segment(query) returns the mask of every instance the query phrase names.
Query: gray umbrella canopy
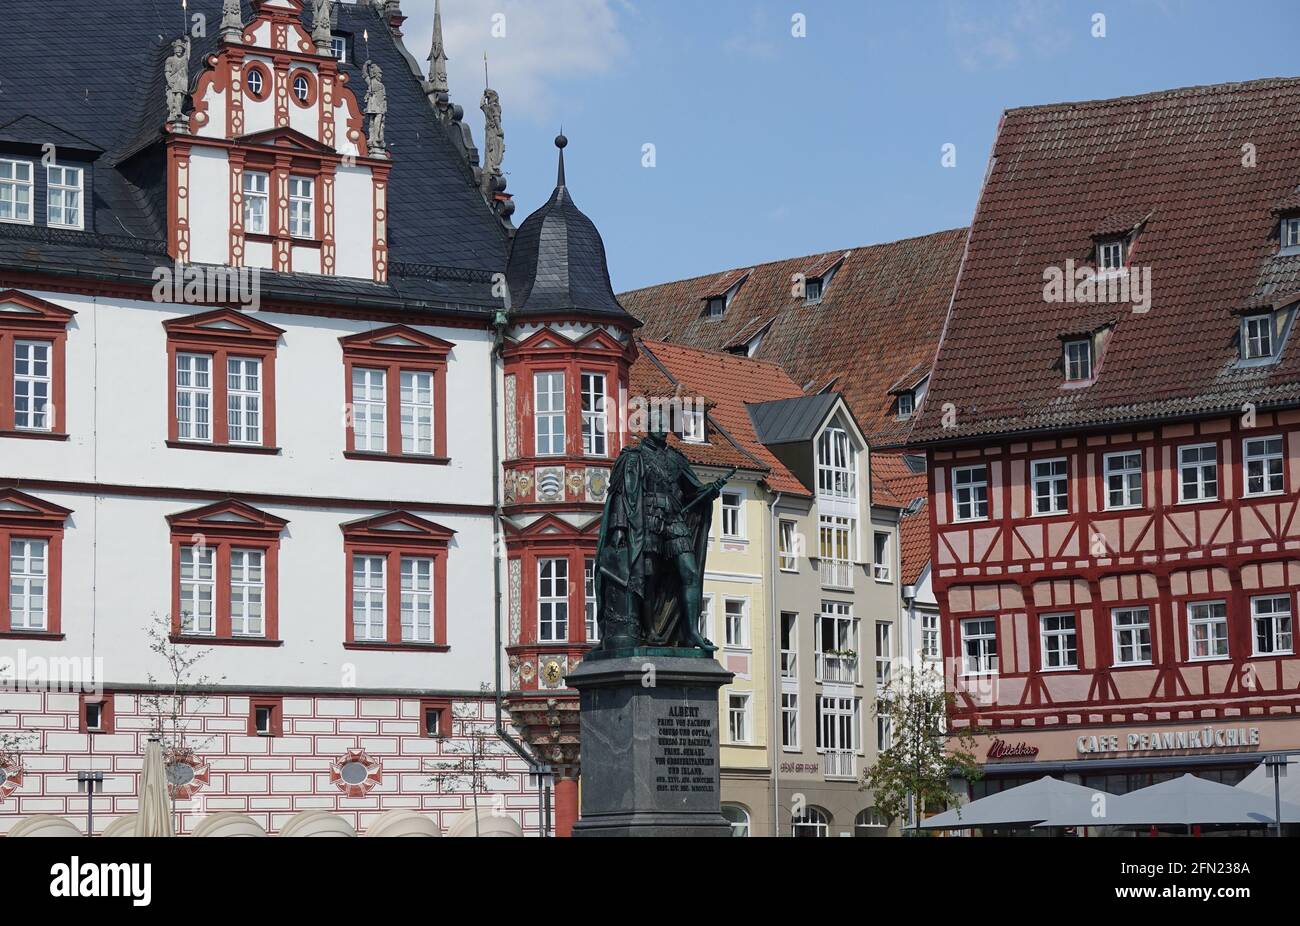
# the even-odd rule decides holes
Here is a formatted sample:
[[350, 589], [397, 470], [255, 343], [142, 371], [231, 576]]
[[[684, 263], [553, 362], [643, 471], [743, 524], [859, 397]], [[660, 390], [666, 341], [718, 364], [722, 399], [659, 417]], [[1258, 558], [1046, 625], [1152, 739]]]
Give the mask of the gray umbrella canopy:
[[[1044, 819], [1041, 826], [1069, 826], [1074, 825], [1121, 826], [1221, 824], [1266, 825], [1274, 823], [1274, 802], [1271, 795], [1263, 795], [1186, 774], [1180, 777], [1107, 800], [1098, 815], [1083, 816], [1070, 813], [1055, 814]], [[1300, 807], [1285, 802], [1281, 805], [1283, 822], [1300, 821]]]
[[1114, 796], [1104, 792], [1045, 776], [1039, 780], [978, 799], [962, 807], [937, 815], [922, 822], [921, 827], [927, 829], [961, 829], [985, 826], [1036, 823], [1058, 816], [1089, 816], [1097, 804], [1117, 800]]

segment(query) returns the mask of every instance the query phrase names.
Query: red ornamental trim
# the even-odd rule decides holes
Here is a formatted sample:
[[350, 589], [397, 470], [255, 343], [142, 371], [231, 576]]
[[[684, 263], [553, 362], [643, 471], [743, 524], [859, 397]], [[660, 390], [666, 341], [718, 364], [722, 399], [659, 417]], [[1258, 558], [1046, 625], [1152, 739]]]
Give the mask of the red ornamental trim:
[[11, 757], [0, 763], [0, 768], [5, 774], [5, 780], [0, 786], [0, 801], [5, 800], [22, 786], [23, 781], [24, 769], [19, 758]]
[[[381, 764], [378, 760], [369, 756], [364, 749], [349, 749], [342, 757], [331, 763], [330, 780], [346, 797], [363, 797], [377, 786], [382, 780]], [[355, 783], [346, 782], [343, 777], [343, 767], [357, 762], [366, 768], [366, 775], [362, 781]]]

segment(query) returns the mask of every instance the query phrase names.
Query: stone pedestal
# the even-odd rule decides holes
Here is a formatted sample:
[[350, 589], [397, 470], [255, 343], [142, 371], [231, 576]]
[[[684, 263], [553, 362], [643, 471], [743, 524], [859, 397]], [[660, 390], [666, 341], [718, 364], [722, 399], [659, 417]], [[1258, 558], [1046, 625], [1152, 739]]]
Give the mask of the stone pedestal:
[[588, 659], [567, 675], [567, 684], [580, 692], [581, 760], [581, 815], [572, 835], [585, 837], [604, 836], [730, 836], [732, 830], [720, 813], [720, 781], [718, 691], [734, 677], [711, 659], [656, 655], [635, 655], [610, 659]]

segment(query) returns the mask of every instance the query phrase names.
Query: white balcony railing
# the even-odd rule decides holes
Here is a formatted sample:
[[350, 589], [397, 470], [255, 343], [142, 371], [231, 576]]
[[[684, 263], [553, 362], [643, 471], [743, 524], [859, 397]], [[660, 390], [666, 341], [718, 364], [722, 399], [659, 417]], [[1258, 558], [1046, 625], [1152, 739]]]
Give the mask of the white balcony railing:
[[824, 775], [828, 778], [856, 778], [855, 761], [855, 753], [851, 750], [837, 750], [827, 749], [824, 754]]
[[826, 587], [844, 589], [849, 589], [853, 587], [853, 563], [846, 561], [840, 561], [823, 559], [820, 563], [820, 576], [822, 585]]
[[817, 653], [817, 682], [837, 682], [856, 683], [858, 679], [858, 656], [854, 656], [825, 653]]

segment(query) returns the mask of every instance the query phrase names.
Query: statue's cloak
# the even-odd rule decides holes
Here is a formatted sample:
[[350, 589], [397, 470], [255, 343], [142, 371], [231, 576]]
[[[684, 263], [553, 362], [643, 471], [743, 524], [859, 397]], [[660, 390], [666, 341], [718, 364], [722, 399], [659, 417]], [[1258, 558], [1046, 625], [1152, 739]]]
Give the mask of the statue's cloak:
[[[686, 508], [708, 489], [696, 478], [687, 459], [677, 449], [667, 446], [657, 451], [640, 444], [623, 450], [612, 471], [601, 525], [596, 576], [596, 592], [602, 641], [619, 634], [619, 630], [638, 633], [644, 646], [671, 646], [684, 641], [688, 632], [681, 616], [680, 577], [670, 563], [656, 563], [656, 556], [648, 553], [646, 541], [646, 453], [656, 453], [676, 471], [675, 487], [682, 493], [683, 519], [688, 528], [697, 563], [705, 563], [713, 506], [704, 502]], [[626, 545], [616, 549], [610, 541], [611, 531], [618, 526], [625, 530]], [[641, 616], [648, 613], [648, 626], [641, 626]], [[660, 538], [661, 550], [667, 547], [668, 537]], [[652, 589], [647, 609], [645, 599], [648, 587]], [[700, 615], [690, 615], [690, 622], [698, 621]]]

